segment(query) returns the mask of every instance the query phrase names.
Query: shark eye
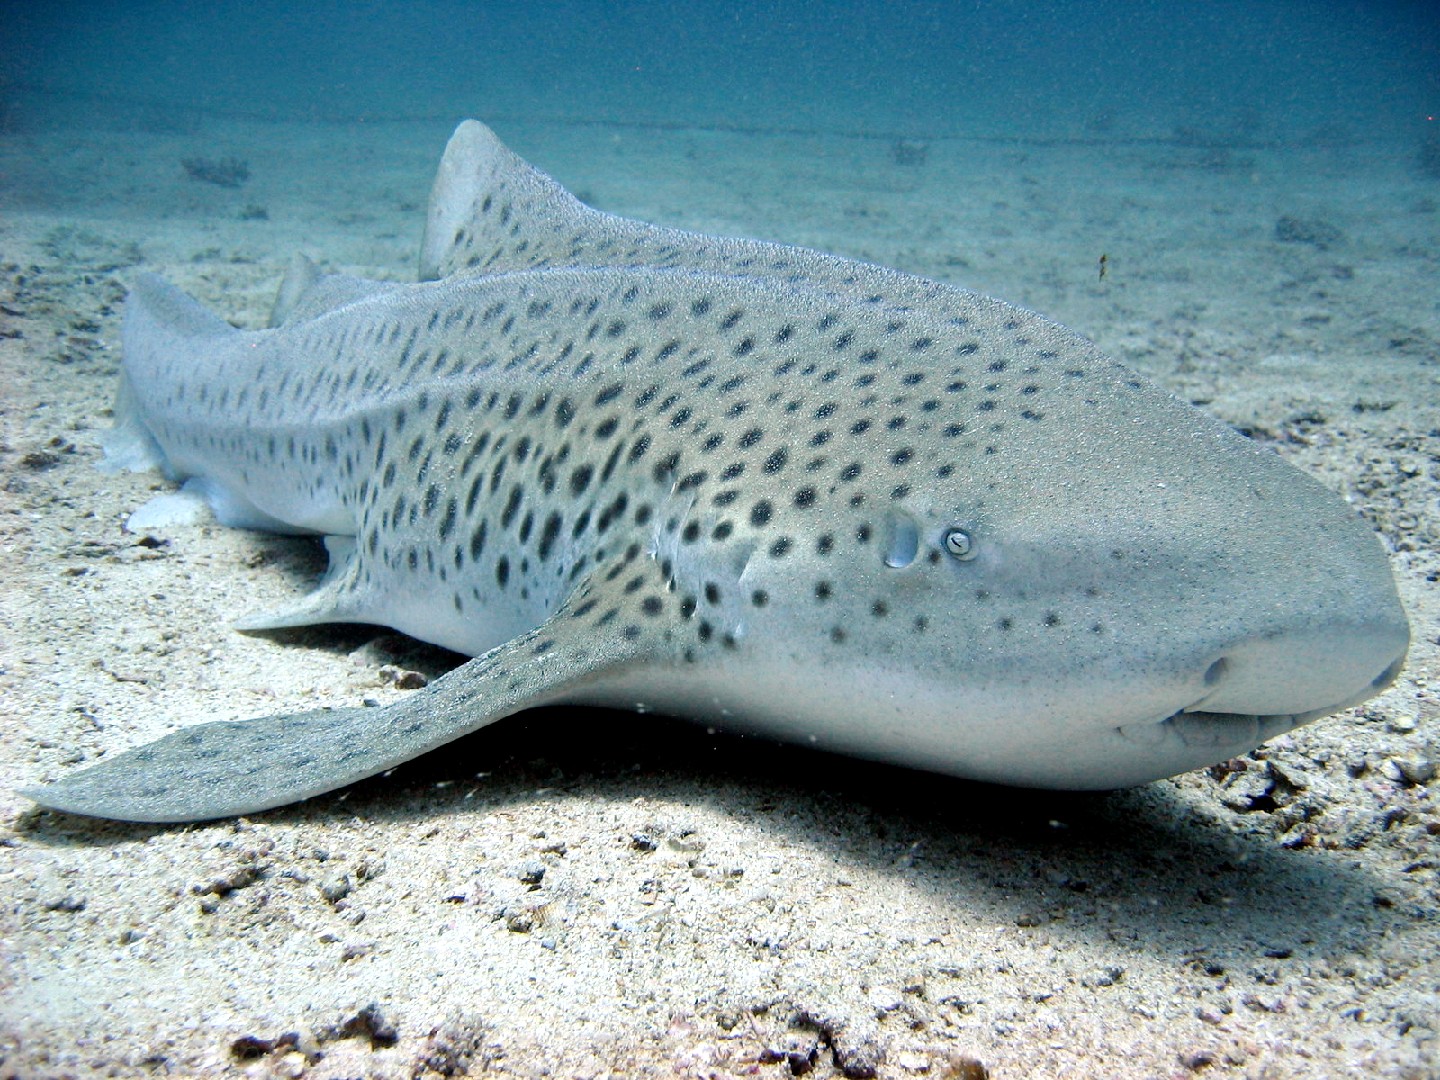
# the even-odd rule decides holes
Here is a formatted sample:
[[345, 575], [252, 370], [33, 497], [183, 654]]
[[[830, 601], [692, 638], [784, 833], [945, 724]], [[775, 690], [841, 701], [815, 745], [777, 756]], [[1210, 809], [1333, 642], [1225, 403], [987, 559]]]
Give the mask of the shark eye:
[[956, 559], [963, 561], [967, 561], [976, 557], [977, 553], [971, 534], [960, 528], [951, 528], [944, 533], [943, 544], [947, 552]]

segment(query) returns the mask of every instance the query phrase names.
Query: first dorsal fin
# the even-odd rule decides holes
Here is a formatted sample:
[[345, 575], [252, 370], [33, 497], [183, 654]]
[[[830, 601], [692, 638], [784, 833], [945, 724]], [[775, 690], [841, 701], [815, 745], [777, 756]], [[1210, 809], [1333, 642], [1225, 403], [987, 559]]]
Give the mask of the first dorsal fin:
[[583, 261], [606, 265], [610, 260], [596, 257], [632, 241], [641, 241], [659, 232], [654, 226], [621, 218], [587, 207], [551, 177], [527, 163], [504, 145], [490, 128], [473, 119], [459, 124], [444, 152], [432, 189], [419, 266], [420, 280], [432, 280], [465, 271], [496, 273], [555, 266], [571, 266]]
[[809, 282], [826, 290], [872, 296], [879, 287], [910, 300], [943, 287], [900, 278], [878, 267], [859, 273], [854, 263], [815, 251], [739, 238], [716, 237], [630, 219], [589, 208], [554, 180], [505, 147], [492, 130], [476, 120], [460, 123], [447, 145], [432, 190], [420, 259], [420, 278], [428, 281], [463, 273], [493, 274], [566, 267], [645, 267], [761, 277], [790, 283]]
[[550, 265], [559, 253], [559, 232], [592, 212], [552, 179], [509, 150], [487, 125], [468, 119], [457, 127], [446, 147], [433, 184], [421, 252], [419, 274], [421, 280], [437, 279], [463, 269], [496, 272]]

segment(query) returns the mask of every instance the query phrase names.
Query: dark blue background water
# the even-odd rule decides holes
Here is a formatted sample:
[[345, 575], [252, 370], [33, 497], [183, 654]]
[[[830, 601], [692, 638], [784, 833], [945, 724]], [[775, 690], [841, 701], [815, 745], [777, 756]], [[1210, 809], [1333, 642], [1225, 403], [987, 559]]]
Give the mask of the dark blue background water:
[[12, 2], [0, 4], [0, 91], [8, 123], [123, 121], [138, 105], [238, 115], [352, 121], [401, 117], [572, 118], [943, 135], [1091, 136], [1112, 134], [1245, 141], [1415, 137], [1440, 110], [1440, 2], [1274, 2], [1139, 0], [1118, 3], [926, 2], [632, 3], [464, 3], [448, 0], [292, 3], [277, 0]]

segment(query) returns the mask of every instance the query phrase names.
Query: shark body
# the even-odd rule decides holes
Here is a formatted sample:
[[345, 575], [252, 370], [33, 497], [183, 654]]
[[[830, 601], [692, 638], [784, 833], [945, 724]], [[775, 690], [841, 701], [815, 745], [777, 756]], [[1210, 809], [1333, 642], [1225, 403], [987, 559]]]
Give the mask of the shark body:
[[223, 523], [324, 535], [332, 566], [317, 589], [288, 610], [246, 619], [249, 630], [341, 620], [383, 624], [476, 658], [398, 704], [196, 725], [26, 793], [49, 808], [126, 820], [184, 821], [247, 813], [313, 796], [373, 774], [523, 708], [559, 702], [643, 708], [958, 776], [1029, 786], [1106, 788], [1148, 781], [1244, 752], [1272, 735], [1372, 696], [1395, 679], [1409, 639], [1382, 545], [1339, 497], [1226, 426], [1149, 384], [1067, 329], [1001, 301], [876, 266], [780, 245], [684, 233], [594, 212], [507, 150], [485, 126], [467, 120], [450, 140], [432, 195], [418, 285], [291, 271], [267, 331], [237, 331], [158, 278], [141, 277], [128, 304], [121, 395], [107, 454], [120, 467], [159, 467], [207, 501]]

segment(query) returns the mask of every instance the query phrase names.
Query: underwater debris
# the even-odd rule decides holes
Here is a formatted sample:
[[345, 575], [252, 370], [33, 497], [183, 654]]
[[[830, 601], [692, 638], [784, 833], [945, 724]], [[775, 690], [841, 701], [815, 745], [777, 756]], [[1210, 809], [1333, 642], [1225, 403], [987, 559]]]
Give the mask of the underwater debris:
[[928, 142], [912, 140], [898, 139], [891, 144], [890, 151], [892, 159], [897, 166], [918, 167], [926, 163], [930, 146]]
[[193, 157], [184, 159], [180, 162], [186, 173], [191, 179], [224, 187], [238, 188], [250, 178], [249, 162], [236, 158], [210, 159]]
[[1417, 164], [1422, 175], [1428, 178], [1440, 180], [1440, 138], [1433, 135], [1421, 142], [1417, 156]]
[[1321, 219], [1306, 219], [1285, 215], [1277, 220], [1274, 229], [1275, 240], [1282, 243], [1306, 244], [1321, 250], [1326, 250], [1343, 239], [1343, 235], [1337, 227]]

